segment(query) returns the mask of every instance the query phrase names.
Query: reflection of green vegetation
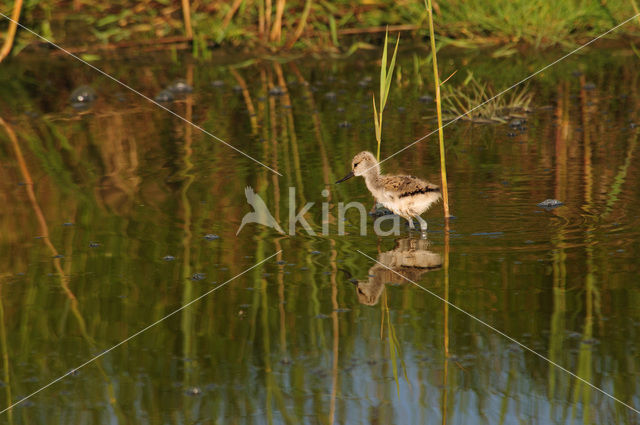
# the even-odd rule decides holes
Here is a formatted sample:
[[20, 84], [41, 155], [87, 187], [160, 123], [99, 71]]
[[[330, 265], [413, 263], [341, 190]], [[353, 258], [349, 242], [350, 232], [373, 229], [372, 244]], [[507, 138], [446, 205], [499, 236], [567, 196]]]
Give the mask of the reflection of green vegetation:
[[[8, 407], [12, 402], [12, 386], [10, 370], [11, 366], [7, 342], [4, 305], [4, 301], [2, 297], [0, 297], [0, 350], [2, 357], [2, 361], [3, 373], [2, 377], [5, 388], [5, 402]], [[13, 411], [8, 411], [8, 420], [10, 424], [13, 424]], [[0, 276], [0, 291], [2, 291], [5, 278], [5, 276]]]
[[381, 337], [383, 336], [384, 324], [386, 318], [388, 339], [389, 355], [391, 360], [393, 377], [394, 377], [398, 398], [400, 395], [399, 379], [398, 370], [398, 360], [399, 360], [404, 374], [405, 380], [409, 382], [407, 375], [405, 363], [400, 351], [400, 343], [397, 338], [395, 328], [391, 320], [391, 314], [388, 306], [387, 293], [386, 289], [383, 289], [383, 296], [382, 294], [383, 301], [381, 304], [382, 311], [381, 332]]

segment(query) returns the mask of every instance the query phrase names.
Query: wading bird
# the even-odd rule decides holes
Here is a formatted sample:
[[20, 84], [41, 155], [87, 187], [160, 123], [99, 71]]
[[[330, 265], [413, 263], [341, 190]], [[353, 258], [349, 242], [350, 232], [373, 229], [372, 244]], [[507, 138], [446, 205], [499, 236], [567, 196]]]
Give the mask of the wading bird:
[[377, 201], [397, 215], [408, 220], [410, 228], [414, 228], [413, 217], [419, 221], [423, 232], [427, 231], [427, 223], [421, 216], [430, 206], [441, 198], [440, 187], [416, 177], [404, 175], [381, 175], [380, 166], [372, 152], [364, 151], [354, 156], [352, 163], [352, 171], [343, 178], [336, 182], [336, 184], [345, 181], [354, 176], [363, 176], [367, 187]]

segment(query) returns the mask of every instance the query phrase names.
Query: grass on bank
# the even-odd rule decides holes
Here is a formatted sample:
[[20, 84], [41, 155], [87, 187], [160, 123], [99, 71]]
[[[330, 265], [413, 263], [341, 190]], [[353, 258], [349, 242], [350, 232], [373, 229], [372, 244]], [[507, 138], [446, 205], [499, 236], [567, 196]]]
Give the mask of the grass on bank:
[[[186, 0], [147, 0], [137, 3], [121, 0], [106, 3], [93, 0], [26, 1], [22, 8], [21, 23], [42, 35], [77, 51], [93, 51], [106, 46], [113, 48], [135, 46], [140, 42], [148, 49], [179, 43], [182, 48], [192, 49], [191, 40], [198, 40], [200, 50], [204, 46], [222, 45], [249, 48], [263, 46], [273, 50], [287, 49], [345, 51], [360, 41], [379, 41], [387, 26], [393, 31], [401, 31], [417, 42], [427, 35], [425, 23], [427, 14], [421, 1], [397, 2], [393, 0], [379, 0], [374, 3], [366, 0], [355, 1], [268, 0], [264, 1], [234, 0], [227, 2], [208, 0], [193, 2]], [[635, 14], [634, 3], [627, 0], [590, 1], [574, 0], [491, 0], [480, 2], [451, 1], [432, 3], [438, 23], [439, 36], [464, 47], [492, 44], [523, 44], [539, 47], [558, 45], [572, 45], [602, 33]], [[640, 23], [635, 19], [609, 36], [640, 35]], [[14, 53], [37, 41], [25, 31], [18, 31]], [[3, 36], [10, 30], [6, 19], [0, 25]], [[12, 11], [8, 9], [1, 12], [9, 15]]]

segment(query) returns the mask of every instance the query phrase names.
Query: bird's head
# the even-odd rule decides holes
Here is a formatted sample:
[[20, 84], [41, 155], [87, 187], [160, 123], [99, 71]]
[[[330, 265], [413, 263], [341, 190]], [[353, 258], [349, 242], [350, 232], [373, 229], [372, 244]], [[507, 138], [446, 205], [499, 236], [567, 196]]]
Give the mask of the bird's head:
[[372, 172], [379, 175], [379, 165], [375, 157], [372, 153], [367, 151], [363, 151], [355, 155], [352, 161], [352, 169], [350, 173], [342, 179], [335, 183], [340, 183], [354, 176], [360, 176]]

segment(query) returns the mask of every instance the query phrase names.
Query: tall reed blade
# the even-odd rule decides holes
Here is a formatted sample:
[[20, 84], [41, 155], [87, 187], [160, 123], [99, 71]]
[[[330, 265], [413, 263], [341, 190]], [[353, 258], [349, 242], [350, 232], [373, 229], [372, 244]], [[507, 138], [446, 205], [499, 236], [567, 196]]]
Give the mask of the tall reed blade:
[[182, 0], [182, 8], [183, 16], [185, 31], [185, 35], [189, 40], [193, 39], [193, 30], [191, 20], [191, 9], [189, 0]]
[[0, 63], [7, 57], [10, 52], [12, 48], [17, 29], [19, 19], [22, 8], [23, 0], [16, 0], [14, 4], [13, 13], [12, 11], [11, 19], [4, 42], [0, 50]]
[[442, 191], [445, 218], [451, 217], [448, 202], [448, 191], [444, 143], [442, 116], [441, 97], [439, 75], [437, 63], [437, 52], [435, 42], [432, 7], [431, 0], [425, 0], [425, 6], [427, 10], [429, 27], [430, 39], [432, 54], [433, 69], [435, 84], [435, 88], [437, 115], [438, 134], [439, 138], [440, 158], [441, 171]]

